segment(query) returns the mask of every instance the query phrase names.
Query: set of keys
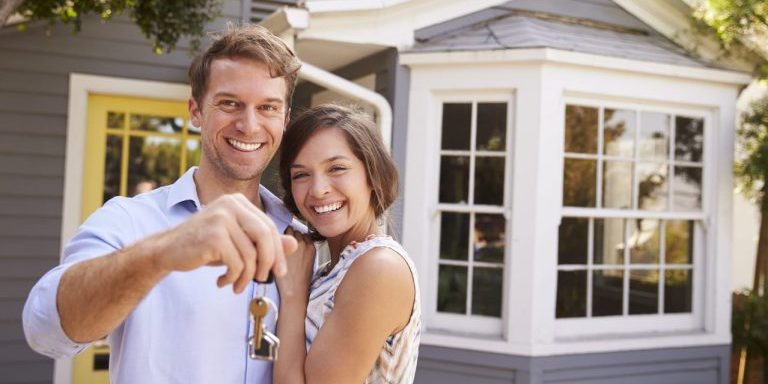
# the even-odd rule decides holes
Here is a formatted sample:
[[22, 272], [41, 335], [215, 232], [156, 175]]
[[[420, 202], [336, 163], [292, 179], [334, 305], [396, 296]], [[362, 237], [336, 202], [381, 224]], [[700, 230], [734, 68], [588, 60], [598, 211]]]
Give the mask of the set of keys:
[[248, 340], [249, 356], [252, 359], [271, 361], [277, 360], [278, 356], [278, 350], [280, 342], [277, 336], [268, 330], [264, 321], [271, 309], [275, 311], [275, 324], [277, 323], [278, 309], [275, 303], [266, 296], [266, 284], [259, 284], [263, 289], [261, 294], [257, 294], [250, 303], [249, 310], [253, 327], [253, 332], [251, 336]]

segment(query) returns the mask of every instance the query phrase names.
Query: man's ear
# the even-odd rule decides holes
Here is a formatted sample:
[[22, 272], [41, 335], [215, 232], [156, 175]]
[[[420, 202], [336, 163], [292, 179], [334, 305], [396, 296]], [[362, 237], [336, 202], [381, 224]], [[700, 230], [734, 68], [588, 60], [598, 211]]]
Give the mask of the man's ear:
[[191, 124], [196, 127], [201, 127], [201, 109], [194, 97], [190, 97], [188, 101], [188, 107], [190, 119]]

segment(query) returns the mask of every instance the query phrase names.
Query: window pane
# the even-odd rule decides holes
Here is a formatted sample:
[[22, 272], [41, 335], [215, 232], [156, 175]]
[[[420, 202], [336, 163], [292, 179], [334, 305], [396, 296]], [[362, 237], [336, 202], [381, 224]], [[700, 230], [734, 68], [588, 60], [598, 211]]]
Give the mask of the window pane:
[[665, 261], [668, 264], [691, 264], [693, 261], [693, 221], [679, 220], [671, 220], [666, 222], [666, 227], [665, 250], [666, 250]]
[[660, 242], [660, 235], [659, 220], [643, 219], [634, 219], [627, 222], [631, 224], [629, 241], [630, 247], [630, 262], [634, 264], [656, 264], [659, 262]]
[[503, 276], [503, 268], [486, 268], [474, 267], [473, 273], [472, 314], [499, 317], [501, 317]]
[[504, 179], [505, 157], [477, 157], [475, 164], [475, 185], [474, 204], [503, 205], [504, 189]]
[[565, 145], [564, 147], [566, 152], [581, 153], [597, 153], [598, 108], [569, 105], [566, 108], [565, 131]]
[[572, 159], [566, 158], [564, 162], [563, 189], [563, 205], [577, 207], [595, 207], [596, 199], [596, 160]]
[[605, 219], [594, 219], [594, 264], [624, 264], [624, 255], [625, 243], [624, 238], [626, 219], [607, 218]]
[[443, 103], [442, 128], [442, 149], [463, 150], [470, 150], [470, 145], [472, 105], [469, 103]]
[[667, 187], [668, 169], [667, 164], [659, 163], [637, 163], [638, 191], [638, 205], [640, 209], [654, 211], [662, 211], [666, 210], [667, 205], [668, 185]]
[[469, 214], [463, 213], [441, 212], [440, 259], [464, 260], [468, 259], [469, 220]]
[[558, 264], [562, 265], [567, 264], [587, 264], [588, 242], [588, 229], [589, 219], [583, 218], [562, 218], [559, 229], [558, 252]]
[[703, 119], [692, 118], [677, 116], [675, 120], [675, 159], [679, 160], [697, 162], [702, 162], [704, 136], [703, 130], [704, 126]]
[[634, 111], [607, 109], [604, 110], [604, 154], [611, 156], [618, 156], [631, 159], [634, 155], [634, 143], [636, 116]]
[[469, 157], [463, 156], [442, 156], [441, 161], [439, 192], [439, 201], [445, 203], [466, 203], [468, 200], [469, 178]]
[[641, 123], [638, 148], [640, 159], [664, 160], [668, 159], [670, 124], [670, 116], [662, 113], [646, 112], [641, 112]]
[[558, 271], [556, 309], [556, 318], [586, 317], [586, 303], [587, 281], [586, 275], [587, 271]]
[[658, 302], [659, 292], [658, 271], [654, 270], [630, 270], [629, 295], [629, 314], [653, 314], [658, 313]]
[[597, 270], [593, 272], [592, 313], [593, 316], [605, 316], [622, 315], [623, 307], [623, 270]]
[[665, 271], [664, 313], [686, 313], [692, 311], [692, 274], [690, 270], [685, 270], [671, 269]]
[[681, 167], [674, 167], [673, 192], [673, 210], [682, 211], [697, 211], [702, 209], [702, 168], [696, 167]]
[[602, 203], [604, 208], [612, 208], [627, 209], [631, 208], [632, 184], [632, 162], [610, 161], [605, 161], [603, 173], [603, 188]]
[[160, 186], [172, 184], [179, 176], [181, 147], [181, 143], [179, 139], [163, 137], [153, 137], [130, 137], [128, 184], [127, 193], [131, 196], [151, 190]]
[[474, 252], [474, 260], [478, 261], [500, 263], [504, 263], [504, 257], [505, 227], [506, 221], [503, 215], [491, 214], [476, 214], [475, 219], [474, 242], [473, 246]]
[[105, 202], [113, 197], [120, 195], [122, 147], [123, 139], [119, 136], [107, 135], [106, 142], [104, 185], [103, 188], [103, 202]]
[[478, 150], [496, 150], [503, 151], [506, 147], [507, 107], [507, 103], [478, 103], [477, 132], [476, 144]]
[[439, 270], [438, 293], [437, 310], [440, 312], [447, 312], [465, 314], [466, 310], [467, 284], [467, 267], [440, 265]]
[[180, 117], [171, 117], [147, 115], [135, 114], [130, 114], [129, 129], [132, 130], [146, 131], [168, 133], [181, 133], [184, 122], [184, 119]]
[[109, 111], [107, 115], [107, 128], [114, 129], [122, 129], [125, 121], [125, 113], [121, 112], [113, 112]]

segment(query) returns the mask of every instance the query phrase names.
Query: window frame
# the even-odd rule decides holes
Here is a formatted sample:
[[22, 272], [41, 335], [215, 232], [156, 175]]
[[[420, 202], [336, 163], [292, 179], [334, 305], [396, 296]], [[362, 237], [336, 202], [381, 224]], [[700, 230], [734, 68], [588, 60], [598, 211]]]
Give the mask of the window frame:
[[[711, 211], [717, 192], [714, 188], [717, 170], [715, 158], [716, 138], [715, 114], [709, 109], [679, 105], [613, 100], [608, 98], [584, 96], [564, 96], [561, 112], [563, 125], [561, 129], [565, 130], [565, 115], [567, 106], [578, 106], [598, 108], [597, 147], [595, 154], [587, 157], [597, 160], [595, 207], [569, 207], [560, 202], [560, 223], [565, 217], [598, 219], [603, 218], [675, 220], [692, 220], [694, 224], [693, 252], [690, 271], [693, 275], [692, 284], [691, 313], [655, 314], [645, 314], [568, 318], [554, 318], [554, 339], [569, 340], [587, 336], [632, 334], [669, 333], [684, 331], [698, 331], [704, 328], [705, 314], [706, 264], [708, 257], [706, 248], [709, 243], [706, 235], [711, 219]], [[612, 159], [603, 153], [603, 109], [621, 109], [634, 111], [638, 123], [643, 112], [665, 113], [671, 116], [669, 143], [670, 158], [666, 162], [668, 167], [673, 168], [680, 163], [674, 159], [674, 146], [675, 116], [703, 119], [703, 142], [701, 165], [702, 172], [701, 207], [699, 211], [673, 211], [674, 181], [671, 177], [667, 186], [667, 209], [663, 211], [640, 210], [637, 194], [637, 169], [633, 166], [630, 209], [602, 208], [602, 178], [605, 159]], [[557, 271], [578, 270], [587, 270], [587, 306], [591, 301], [592, 260], [593, 254], [589, 254], [587, 262], [579, 269], [570, 264], [561, 265], [556, 260], [554, 277], [557, 287]], [[640, 125], [635, 126], [635, 150], [630, 162], [634, 165], [644, 163], [636, 156]], [[562, 142], [560, 177], [561, 183], [565, 160], [572, 153], [566, 152]], [[620, 265], [625, 275], [633, 269], [625, 254], [625, 263]], [[664, 260], [662, 256], [654, 266], [663, 274]], [[659, 294], [663, 301], [663, 277], [659, 276]], [[592, 251], [593, 234], [590, 229], [589, 250]], [[626, 282], [622, 298], [628, 298]], [[565, 186], [561, 185], [561, 200]]]
[[[427, 263], [428, 269], [423, 311], [427, 330], [431, 333], [476, 335], [485, 338], [501, 340], [506, 338], [510, 271], [512, 240], [512, 211], [514, 140], [515, 96], [514, 92], [486, 91], [444, 91], [433, 93], [432, 112], [435, 134], [432, 146], [426, 149], [432, 159], [430, 189], [427, 193], [429, 202], [428, 215], [429, 226]], [[440, 258], [440, 240], [441, 212], [449, 212], [502, 214], [505, 220], [504, 251], [502, 273], [503, 279], [501, 291], [501, 314], [498, 318], [479, 315], [468, 315], [437, 312], [437, 304]], [[452, 203], [439, 203], [441, 157], [445, 154], [451, 154], [458, 151], [442, 149], [442, 121], [443, 107], [444, 103], [472, 103], [471, 136], [471, 144], [476, 143], [477, 103], [507, 103], [506, 139], [504, 154], [504, 163], [505, 167], [503, 201], [501, 206]], [[478, 151], [475, 145], [470, 145], [469, 153], [470, 161], [470, 177], [469, 193], [474, 194], [474, 165], [477, 154], [489, 151]], [[468, 272], [467, 291], [468, 301], [471, 301], [472, 287]], [[467, 264], [472, 265], [472, 260], [468, 257]]]

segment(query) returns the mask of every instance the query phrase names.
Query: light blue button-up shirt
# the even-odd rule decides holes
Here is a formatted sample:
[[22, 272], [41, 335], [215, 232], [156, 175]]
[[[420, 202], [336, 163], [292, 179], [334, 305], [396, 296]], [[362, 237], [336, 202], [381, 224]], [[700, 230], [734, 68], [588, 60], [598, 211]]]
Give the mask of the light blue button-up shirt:
[[[110, 379], [113, 384], [128, 383], [250, 383], [271, 383], [272, 363], [247, 358], [247, 342], [251, 326], [247, 304], [260, 289], [253, 284], [242, 294], [234, 294], [230, 286], [218, 289], [216, 281], [226, 267], [203, 267], [189, 272], [173, 272], [160, 281], [138, 305], [120, 326], [107, 337], [110, 347]], [[64, 271], [75, 263], [111, 253], [155, 233], [166, 230], [179, 224], [201, 209], [193, 176], [196, 168], [191, 168], [175, 183], [132, 198], [119, 197], [112, 199], [87, 219], [65, 249], [62, 264], [44, 275], [31, 291], [23, 311], [24, 332], [31, 347], [38, 352], [53, 358], [71, 357], [88, 346], [73, 342], [63, 333], [56, 304], [57, 289]], [[279, 199], [262, 186], [260, 194], [264, 209], [282, 233], [292, 222], [292, 216]], [[280, 304], [275, 285], [267, 286], [267, 297]], [[270, 314], [266, 323], [274, 332], [274, 314]]]

